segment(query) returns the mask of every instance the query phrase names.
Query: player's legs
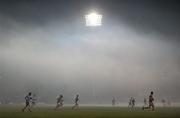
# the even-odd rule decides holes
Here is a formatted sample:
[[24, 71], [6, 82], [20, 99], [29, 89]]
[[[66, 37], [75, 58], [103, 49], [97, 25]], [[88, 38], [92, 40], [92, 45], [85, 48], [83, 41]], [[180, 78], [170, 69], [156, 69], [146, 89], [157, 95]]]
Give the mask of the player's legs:
[[154, 103], [153, 102], [149, 102], [149, 106], [147, 107], [143, 107], [143, 109], [151, 109], [151, 107], [153, 112], [155, 108], [154, 106]]
[[75, 105], [78, 110], [79, 106], [77, 102]]
[[155, 107], [154, 108], [154, 103], [153, 102], [151, 103], [152, 111], [154, 111]]
[[72, 109], [78, 108], [78, 103], [76, 102], [74, 106], [73, 105]]
[[23, 113], [24, 111], [27, 107], [27, 105], [22, 109]]
[[132, 106], [131, 105], [131, 102], [130, 101], [128, 107]]
[[25, 107], [22, 109], [23, 113], [25, 109], [29, 106], [29, 102], [26, 101], [26, 104]]
[[132, 104], [132, 109], [134, 106], [134, 101]]
[[63, 103], [61, 102], [59, 107], [63, 107]]
[[75, 104], [72, 108], [73, 110], [76, 106], [76, 102]]
[[32, 112], [31, 109], [30, 103], [27, 107], [28, 107], [28, 111], [31, 112]]
[[74, 109], [75, 109], [76, 105], [76, 104], [71, 108]]
[[56, 106], [54, 109], [55, 111], [58, 107], [59, 109], [59, 107], [60, 106], [58, 102]]
[[79, 104], [75, 105], [77, 106], [77, 109], [79, 109]]

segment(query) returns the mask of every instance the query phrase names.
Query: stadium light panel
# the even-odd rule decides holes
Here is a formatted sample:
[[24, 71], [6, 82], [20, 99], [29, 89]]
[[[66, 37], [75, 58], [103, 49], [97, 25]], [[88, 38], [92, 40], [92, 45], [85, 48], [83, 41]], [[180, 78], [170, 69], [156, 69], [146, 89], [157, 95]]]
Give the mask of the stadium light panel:
[[85, 15], [86, 25], [87, 26], [101, 26], [102, 24], [101, 19], [102, 21], [102, 15], [95, 13], [89, 13], [91, 14]]

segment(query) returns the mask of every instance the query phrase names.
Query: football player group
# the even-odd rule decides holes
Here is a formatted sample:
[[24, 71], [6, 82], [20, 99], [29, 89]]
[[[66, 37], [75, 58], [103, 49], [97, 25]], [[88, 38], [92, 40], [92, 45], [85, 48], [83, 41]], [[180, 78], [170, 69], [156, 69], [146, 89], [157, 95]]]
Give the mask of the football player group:
[[[25, 106], [22, 110], [23, 113], [26, 109], [26, 111], [32, 112], [32, 110], [33, 106], [36, 104], [37, 98], [36, 100], [36, 96], [34, 93], [33, 96], [31, 92], [29, 92], [28, 95], [25, 96]], [[56, 101], [57, 99], [56, 106], [54, 109], [55, 110], [59, 109], [57, 108], [62, 108], [63, 107], [63, 103], [64, 99], [63, 101], [63, 95], [59, 95], [58, 97], [57, 95]], [[79, 95], [77, 94], [75, 98], [75, 103], [72, 108], [73, 109], [78, 109], [79, 107], [78, 100], [79, 102]]]
[[[25, 96], [25, 101], [26, 105], [25, 106], [22, 110], [24, 112], [26, 110], [30, 112], [32, 112], [32, 110], [31, 110], [36, 103], [37, 99], [35, 94], [32, 95], [31, 91], [30, 93], [29, 91], [28, 95]], [[144, 99], [144, 104], [142, 108], [143, 110], [148, 109], [152, 110], [153, 111], [155, 110], [154, 101], [153, 92], [152, 90], [149, 96], [149, 104], [148, 104], [146, 99]], [[59, 109], [57, 108], [61, 108], [63, 107], [63, 103], [64, 99], [63, 100], [63, 95], [59, 95], [56, 99], [57, 100], [56, 105], [54, 109], [55, 110]], [[79, 95], [77, 94], [74, 100], [74, 106], [73, 104], [72, 109], [78, 109], [79, 107]], [[135, 99], [133, 98], [131, 98], [129, 104], [128, 108], [131, 105], [133, 108], [135, 104]], [[115, 104], [115, 98], [113, 98], [112, 103], [113, 107]]]

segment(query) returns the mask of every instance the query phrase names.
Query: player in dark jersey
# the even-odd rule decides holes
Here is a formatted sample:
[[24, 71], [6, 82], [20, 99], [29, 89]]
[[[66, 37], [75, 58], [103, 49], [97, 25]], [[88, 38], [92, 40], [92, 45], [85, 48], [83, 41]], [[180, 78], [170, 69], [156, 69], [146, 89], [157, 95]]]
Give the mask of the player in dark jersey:
[[77, 93], [75, 100], [75, 104], [72, 108], [72, 109], [79, 108], [79, 104], [78, 103], [79, 99], [79, 95]]
[[25, 106], [22, 110], [24, 113], [24, 110], [28, 109], [29, 112], [31, 112], [30, 106], [30, 102], [32, 98], [31, 93], [30, 91], [28, 94], [28, 95], [25, 96], [26, 105]]
[[153, 91], [151, 91], [149, 98], [149, 106], [148, 107], [144, 107], [142, 108], [143, 110], [146, 109], [151, 109], [152, 107], [153, 112], [155, 108], [154, 103]]
[[56, 99], [57, 99], [57, 104], [54, 110], [58, 110], [56, 109], [63, 106], [63, 100], [64, 102], [63, 97], [63, 95], [59, 95]]
[[149, 97], [149, 108], [153, 107], [152, 108], [153, 111], [154, 109], [154, 104], [153, 91], [152, 91]]

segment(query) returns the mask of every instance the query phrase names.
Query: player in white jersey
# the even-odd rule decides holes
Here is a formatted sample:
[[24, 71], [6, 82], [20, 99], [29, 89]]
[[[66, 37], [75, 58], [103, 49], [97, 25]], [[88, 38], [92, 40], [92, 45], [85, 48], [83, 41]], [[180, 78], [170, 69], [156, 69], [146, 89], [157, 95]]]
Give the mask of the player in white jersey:
[[25, 96], [25, 100], [26, 104], [24, 108], [22, 110], [24, 113], [24, 110], [28, 109], [29, 112], [31, 112], [30, 106], [30, 102], [32, 98], [31, 93], [30, 91], [28, 94], [28, 95]]

